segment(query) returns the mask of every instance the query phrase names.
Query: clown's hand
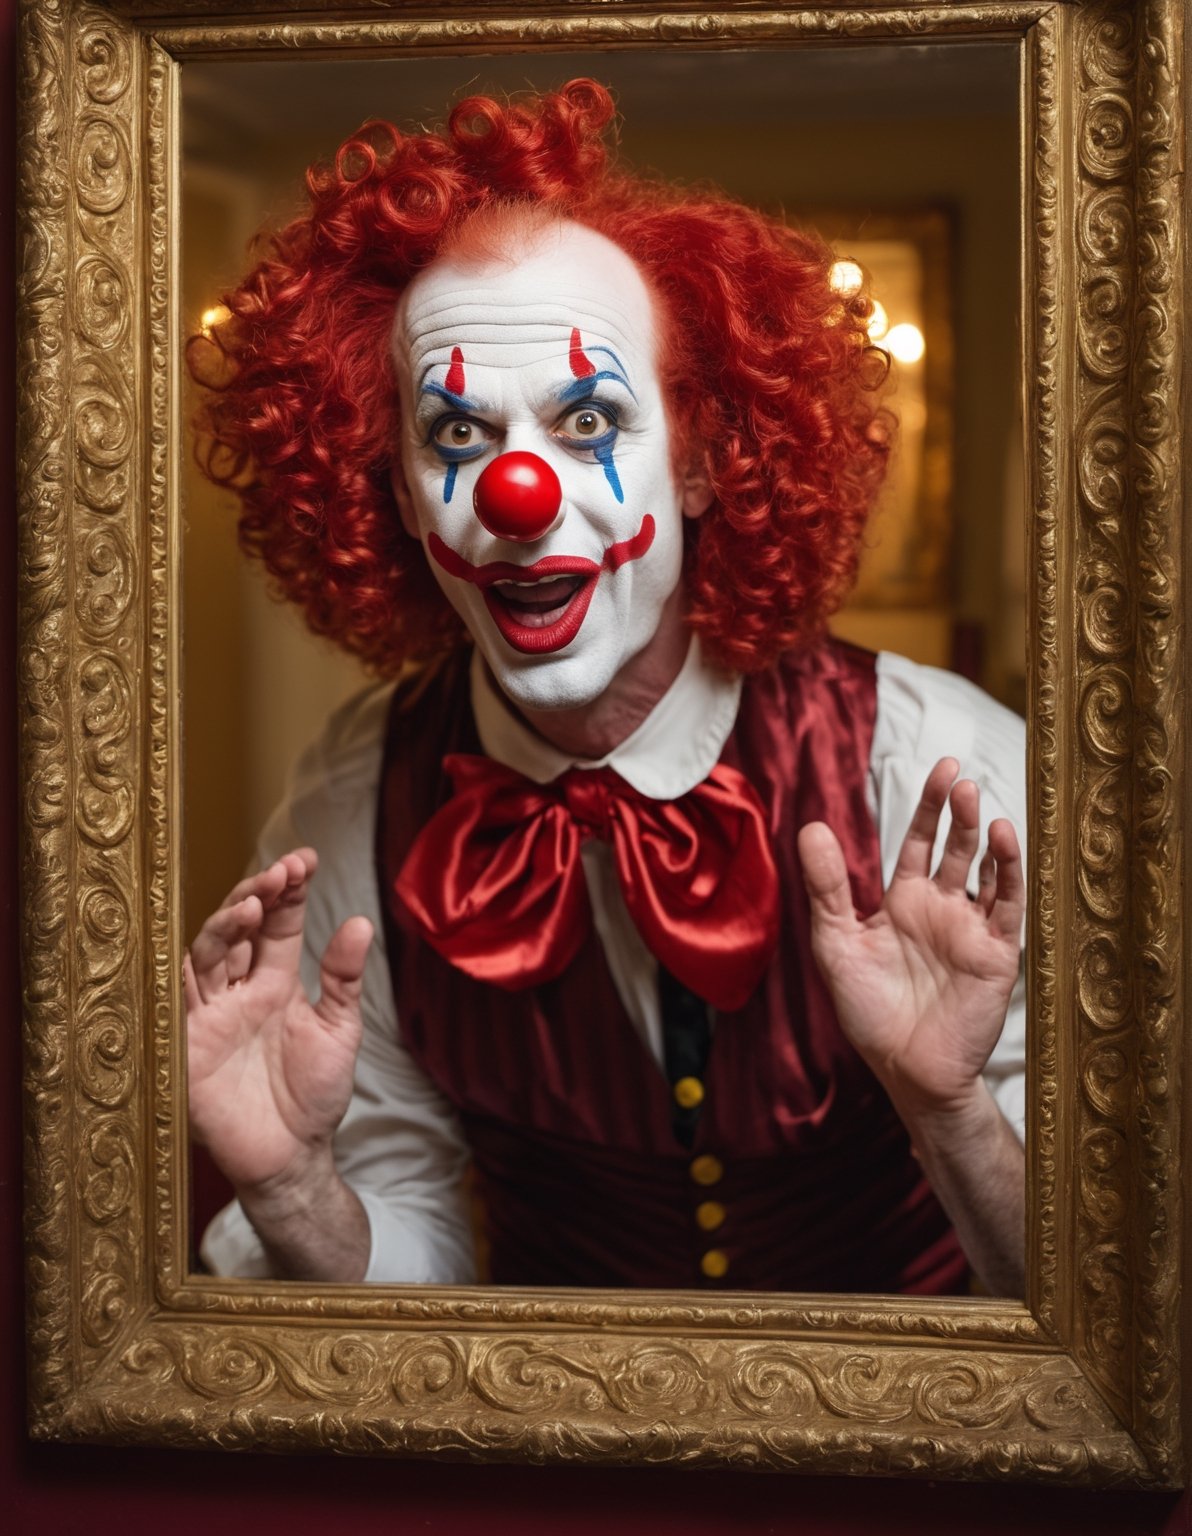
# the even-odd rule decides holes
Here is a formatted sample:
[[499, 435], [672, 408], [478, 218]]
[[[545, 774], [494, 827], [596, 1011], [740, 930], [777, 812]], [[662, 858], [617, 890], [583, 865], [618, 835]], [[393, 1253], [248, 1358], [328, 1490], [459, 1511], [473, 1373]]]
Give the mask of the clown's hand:
[[309, 848], [294, 851], [238, 885], [204, 924], [185, 960], [191, 1134], [206, 1146], [243, 1201], [247, 1197], [332, 1176], [331, 1139], [349, 1104], [361, 1035], [360, 986], [373, 926], [363, 917], [349, 918], [332, 937], [323, 956], [320, 1001], [310, 1004], [299, 976], [306, 898], [318, 856]]
[[[932, 770], [901, 849], [894, 874], [878, 912], [861, 921], [853, 909], [843, 853], [833, 833], [821, 822], [804, 827], [799, 835], [799, 850], [811, 905], [813, 954], [830, 989], [843, 1031], [888, 1092], [905, 1120], [966, 1110], [981, 1087], [981, 1073], [999, 1037], [1018, 970], [1024, 895], [1022, 863], [1015, 831], [1007, 820], [993, 821], [980, 867], [979, 897], [970, 900], [965, 887], [979, 841], [979, 791], [972, 781], [954, 782], [958, 764], [946, 758]], [[944, 804], [950, 803], [952, 820], [938, 869], [931, 873], [931, 856]]]
[[[799, 850], [811, 905], [813, 951], [833, 997], [842, 1029], [887, 1091], [925, 1171], [959, 1238], [971, 1265], [990, 1294], [1024, 1295], [1025, 1167], [1022, 1148], [980, 1075], [999, 1036], [1018, 969], [1024, 893], [1021, 855], [1012, 825], [1003, 819], [991, 823], [976, 900], [969, 900], [965, 883], [979, 843], [979, 795], [973, 782], [954, 782], [958, 764], [945, 758], [930, 773], [880, 909], [863, 921], [854, 912], [842, 848], [826, 825], [813, 823], [800, 831]], [[944, 803], [951, 803], [952, 821], [935, 875], [929, 866]]]

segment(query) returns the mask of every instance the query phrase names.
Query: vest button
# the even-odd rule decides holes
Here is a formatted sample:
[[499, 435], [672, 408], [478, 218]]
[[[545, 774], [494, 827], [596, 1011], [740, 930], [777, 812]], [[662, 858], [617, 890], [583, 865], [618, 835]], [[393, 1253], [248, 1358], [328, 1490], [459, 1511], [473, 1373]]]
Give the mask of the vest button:
[[724, 1175], [724, 1168], [720, 1159], [710, 1154], [704, 1154], [695, 1158], [690, 1165], [689, 1169], [691, 1178], [698, 1184], [705, 1186], [711, 1186], [719, 1182]]
[[723, 1205], [715, 1201], [704, 1201], [696, 1209], [695, 1215], [697, 1223], [702, 1230], [711, 1231], [720, 1227], [726, 1218], [726, 1211]]
[[677, 1080], [673, 1086], [673, 1096], [678, 1105], [685, 1109], [693, 1109], [701, 1104], [705, 1096], [705, 1090], [703, 1084], [697, 1077], [687, 1076]]
[[727, 1271], [729, 1266], [727, 1255], [721, 1249], [710, 1249], [700, 1259], [700, 1269], [707, 1278], [717, 1279], [723, 1277]]

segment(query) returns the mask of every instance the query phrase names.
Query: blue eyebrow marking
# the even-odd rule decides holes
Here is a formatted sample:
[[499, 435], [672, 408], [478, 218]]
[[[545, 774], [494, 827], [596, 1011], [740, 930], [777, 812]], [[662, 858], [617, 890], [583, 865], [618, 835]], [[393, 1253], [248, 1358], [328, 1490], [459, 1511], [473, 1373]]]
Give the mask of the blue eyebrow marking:
[[560, 404], [568, 404], [586, 398], [596, 384], [602, 381], [611, 381], [621, 384], [636, 402], [637, 397], [625, 377], [618, 372], [610, 370], [603, 370], [574, 380], [559, 390], [556, 398]]
[[479, 404], [470, 400], [466, 397], [456, 394], [439, 385], [427, 382], [421, 386], [420, 395], [436, 397], [456, 409], [471, 413], [483, 409]]
[[611, 347], [600, 345], [583, 348], [584, 355], [588, 357], [597, 354], [602, 354], [609, 358], [624, 380], [627, 376], [627, 371], [619, 357]]

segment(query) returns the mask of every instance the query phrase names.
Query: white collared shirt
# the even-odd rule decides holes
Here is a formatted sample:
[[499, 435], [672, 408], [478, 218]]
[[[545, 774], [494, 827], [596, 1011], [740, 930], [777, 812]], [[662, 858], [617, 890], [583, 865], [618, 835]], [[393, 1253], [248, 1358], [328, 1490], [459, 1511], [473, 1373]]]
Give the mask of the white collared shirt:
[[[364, 1031], [352, 1102], [336, 1137], [336, 1162], [368, 1213], [373, 1243], [366, 1281], [466, 1283], [474, 1277], [470, 1216], [461, 1181], [469, 1152], [452, 1108], [400, 1043], [382, 927], [374, 859], [375, 816], [391, 684], [367, 689], [336, 712], [291, 772], [286, 796], [257, 845], [260, 866], [296, 846], [313, 845], [321, 857], [308, 906], [302, 975], [309, 994], [317, 997], [319, 957], [334, 930], [351, 914], [368, 916], [376, 935], [366, 966], [362, 997]], [[882, 652], [877, 661], [878, 706], [867, 789], [878, 832], [884, 882], [888, 881], [928, 771], [944, 754], [956, 757], [981, 790], [982, 843], [993, 818], [1008, 816], [1025, 848], [1025, 743], [1023, 722], [959, 677]], [[571, 767], [611, 766], [637, 790], [654, 798], [675, 799], [703, 780], [717, 761], [735, 720], [742, 682], [707, 663], [695, 638], [676, 682], [632, 734], [599, 762], [571, 758], [541, 738], [508, 709], [477, 654], [472, 660], [472, 702], [480, 740], [488, 755], [538, 782], [549, 782]], [[582, 850], [594, 921], [627, 1013], [660, 1064], [663, 1052], [654, 960], [628, 917], [606, 845], [591, 838]], [[1024, 1134], [1025, 988], [1020, 974], [1001, 1037], [986, 1068], [985, 1078], [1011, 1124]], [[231, 1204], [208, 1227], [201, 1254], [214, 1273], [264, 1277], [270, 1273], [263, 1247], [238, 1204]]]

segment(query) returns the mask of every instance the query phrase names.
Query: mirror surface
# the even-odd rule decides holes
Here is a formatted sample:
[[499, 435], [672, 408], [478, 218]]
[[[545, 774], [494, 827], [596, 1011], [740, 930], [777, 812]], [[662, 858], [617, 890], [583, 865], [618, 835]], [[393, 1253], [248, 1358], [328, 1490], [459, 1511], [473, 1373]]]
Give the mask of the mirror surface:
[[[407, 125], [439, 123], [451, 101], [472, 91], [544, 89], [583, 74], [604, 82], [618, 98], [623, 159], [680, 181], [708, 180], [743, 200], [820, 229], [842, 259], [856, 260], [886, 317], [878, 344], [899, 325], [917, 329], [925, 351], [896, 365], [891, 405], [903, 424], [892, 476], [874, 519], [857, 596], [832, 626], [842, 637], [964, 674], [1014, 709], [1024, 698], [1023, 474], [1018, 337], [1019, 203], [1018, 51], [1011, 43], [774, 51], [599, 53], [349, 62], [187, 63], [183, 69], [183, 325], [196, 334], [228, 285], [247, 269], [246, 246], [258, 228], [281, 226], [301, 205], [302, 172], [372, 115]], [[252, 859], [258, 833], [282, 793], [287, 767], [332, 711], [364, 682], [356, 663], [306, 634], [297, 615], [269, 599], [259, 572], [236, 552], [232, 498], [207, 485], [188, 458], [184, 490], [185, 930], [190, 937]], [[217, 1203], [214, 1185], [200, 1169], [196, 1182], [199, 1226]]]

